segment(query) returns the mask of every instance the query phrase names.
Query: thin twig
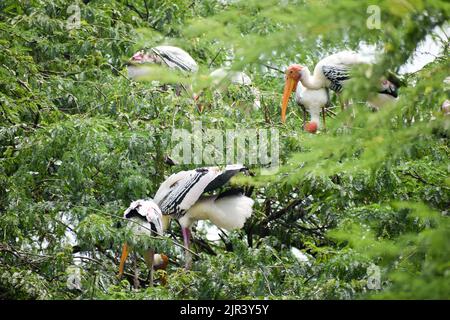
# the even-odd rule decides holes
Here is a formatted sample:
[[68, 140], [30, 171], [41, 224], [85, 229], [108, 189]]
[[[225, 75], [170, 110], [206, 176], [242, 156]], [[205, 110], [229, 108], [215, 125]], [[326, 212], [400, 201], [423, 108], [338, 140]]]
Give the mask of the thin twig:
[[211, 61], [208, 66], [208, 68], [210, 68], [220, 53], [222, 50], [223, 52], [223, 48], [220, 48], [219, 50]]
[[130, 82], [132, 82], [132, 80], [128, 78], [128, 77], [123, 74], [116, 68], [111, 64], [108, 63], [107, 65], [108, 65], [114, 70], [121, 76]]
[[268, 68], [269, 69], [271, 69], [279, 72], [280, 73], [284, 74], [285, 72], [280, 69], [279, 68], [264, 64], [265, 63], [262, 63], [260, 64]]
[[414, 170], [410, 171], [404, 171], [403, 174], [411, 177], [423, 183], [423, 184], [430, 185], [435, 187], [439, 187], [448, 190], [450, 190], [450, 188], [447, 187], [442, 185], [437, 185], [433, 183], [428, 181], [421, 176]]

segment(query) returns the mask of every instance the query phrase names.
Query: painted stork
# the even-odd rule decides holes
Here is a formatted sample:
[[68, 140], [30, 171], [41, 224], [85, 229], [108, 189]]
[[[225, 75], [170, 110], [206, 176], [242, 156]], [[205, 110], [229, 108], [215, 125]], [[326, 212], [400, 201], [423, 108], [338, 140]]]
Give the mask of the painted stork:
[[230, 190], [214, 195], [204, 195], [204, 194], [215, 190], [223, 186], [235, 175], [240, 172], [245, 172], [249, 170], [241, 165], [227, 165], [223, 170], [218, 167], [208, 167], [179, 172], [172, 175], [163, 182], [155, 195], [154, 200], [161, 210], [163, 221], [163, 231], [167, 228], [171, 218], [177, 219], [181, 226], [185, 249], [185, 263], [186, 269], [190, 269], [192, 263], [192, 259], [189, 248], [191, 233], [190, 229], [193, 223], [199, 220], [209, 220], [218, 227], [228, 230], [240, 229], [251, 215], [254, 202], [252, 199], [246, 196], [239, 190]]
[[[134, 234], [162, 235], [163, 231], [167, 229], [171, 218], [177, 219], [181, 226], [185, 249], [186, 270], [191, 267], [192, 259], [189, 251], [190, 237], [191, 233], [190, 229], [193, 223], [199, 220], [209, 220], [218, 227], [228, 230], [240, 229], [251, 215], [254, 201], [239, 190], [232, 189], [215, 195], [203, 195], [206, 193], [211, 192], [223, 186], [235, 175], [240, 172], [246, 172], [247, 168], [241, 165], [229, 165], [222, 169], [215, 167], [208, 167], [179, 172], [172, 175], [162, 183], [153, 200], [140, 200], [133, 202], [125, 212], [124, 217], [140, 223], [134, 223], [130, 226]], [[150, 283], [152, 283], [153, 271], [155, 263], [154, 253], [153, 249], [148, 249], [143, 256], [150, 271]], [[123, 268], [130, 247], [125, 243], [123, 247], [119, 270], [119, 276], [123, 275]]]
[[[123, 217], [132, 221], [127, 226], [134, 235], [147, 235], [154, 236], [163, 234], [162, 214], [160, 209], [152, 200], [138, 200], [131, 203], [124, 213]], [[155, 265], [155, 257], [154, 250], [149, 247], [144, 253], [144, 259], [150, 272], [149, 279], [150, 287], [153, 283], [153, 271], [155, 266], [161, 267], [164, 262], [163, 256], [159, 255]], [[130, 249], [128, 243], [123, 244], [119, 268], [119, 278], [122, 276], [125, 262], [127, 258]], [[163, 261], [159, 261], [160, 257]], [[135, 282], [136, 288], [138, 286]]]
[[306, 110], [311, 116], [311, 120], [305, 124], [305, 130], [311, 133], [315, 133], [321, 127], [320, 117], [320, 113], [322, 110], [324, 125], [325, 123], [325, 107], [330, 105], [330, 100], [329, 93], [327, 88], [311, 89], [305, 87], [299, 82], [300, 76], [298, 72], [294, 73], [291, 73], [292, 70], [298, 70], [302, 67], [299, 65], [291, 65], [286, 72], [286, 77], [287, 79], [282, 99], [282, 112], [281, 117], [283, 124], [286, 119], [286, 113], [290, 95], [295, 89], [295, 98], [298, 105], [301, 106], [304, 111]]
[[222, 67], [211, 72], [210, 76], [213, 80], [213, 84], [217, 86], [225, 79], [231, 83], [235, 85], [241, 86], [245, 86], [249, 87], [252, 93], [255, 97], [253, 104], [253, 109], [260, 109], [261, 105], [260, 106], [261, 95], [260, 91], [252, 85], [252, 81], [250, 77], [246, 73], [237, 71], [228, 71]]
[[[350, 70], [355, 64], [370, 63], [369, 60], [357, 53], [352, 51], [342, 51], [329, 56], [319, 61], [315, 66], [313, 74], [309, 71], [308, 67], [296, 64], [292, 65], [287, 69], [286, 76], [286, 80], [284, 92], [288, 95], [296, 88], [296, 83], [301, 82], [306, 89], [319, 90], [325, 88], [330, 89], [338, 94], [342, 91], [344, 83], [346, 80], [350, 79]], [[344, 105], [341, 100], [342, 109]]]
[[165, 65], [170, 68], [193, 73], [198, 70], [198, 65], [194, 60], [187, 52], [180, 48], [171, 46], [159, 46], [148, 49], [150, 50], [141, 50], [135, 53], [130, 60], [127, 67], [128, 75], [131, 79], [137, 80], [150, 74], [150, 69], [147, 67], [152, 64]]
[[301, 81], [303, 86], [309, 89], [315, 89], [328, 88], [338, 93], [341, 92], [345, 81], [350, 78], [350, 70], [355, 64], [369, 63], [369, 60], [355, 52], [349, 51], [343, 51], [331, 55], [319, 61], [315, 67], [312, 75], [307, 66], [295, 65], [294, 68], [289, 67], [286, 82], [294, 80], [290, 78], [297, 73], [298, 79], [297, 81]]
[[[287, 69], [282, 108], [282, 118], [286, 111], [287, 105], [285, 101], [296, 87], [298, 82], [308, 89], [313, 90], [320, 90], [326, 88], [335, 92], [339, 95], [346, 81], [350, 79], [350, 72], [352, 67], [358, 64], [371, 64], [370, 59], [352, 51], [343, 51], [331, 55], [319, 61], [316, 65], [312, 74], [306, 66], [296, 64], [292, 65]], [[380, 89], [374, 97], [369, 98], [368, 103], [377, 109], [394, 100], [398, 97], [398, 89], [401, 84], [399, 79], [391, 73], [388, 78], [381, 81]], [[342, 108], [344, 105], [341, 100]]]

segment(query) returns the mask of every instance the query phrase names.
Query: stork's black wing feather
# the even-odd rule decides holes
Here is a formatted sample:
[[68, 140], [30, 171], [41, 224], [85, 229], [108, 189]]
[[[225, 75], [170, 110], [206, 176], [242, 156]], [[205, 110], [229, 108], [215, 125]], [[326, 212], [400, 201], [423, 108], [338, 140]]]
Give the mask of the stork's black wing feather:
[[209, 192], [221, 187], [222, 186], [226, 184], [233, 176], [240, 172], [246, 171], [249, 170], [245, 167], [236, 167], [238, 168], [223, 171], [220, 175], [219, 175], [212, 181], [208, 184], [204, 191], [205, 192]]
[[234, 188], [230, 189], [220, 193], [216, 198], [215, 201], [216, 201], [222, 198], [239, 195], [244, 195], [245, 193], [244, 189], [242, 188]]
[[[206, 170], [197, 169], [190, 174], [187, 178], [182, 180], [172, 187], [162, 200], [162, 201], [158, 204], [163, 214], [167, 215], [178, 214], [183, 214], [185, 210], [193, 204], [189, 204], [188, 207], [182, 205], [187, 196], [191, 191], [195, 185], [201, 181], [201, 178], [207, 174]], [[197, 196], [199, 197], [201, 193]]]
[[350, 79], [350, 68], [345, 66], [325, 65], [321, 67], [324, 75], [330, 82], [330, 89], [338, 93], [342, 91], [343, 82], [346, 80]]
[[224, 170], [217, 167], [202, 168], [186, 171], [182, 171], [173, 175], [164, 181], [161, 185], [155, 196], [155, 201], [159, 206], [163, 215], [172, 215], [176, 218], [181, 216], [200, 198], [203, 193], [211, 191], [220, 187], [227, 183], [231, 177], [239, 172], [247, 170], [243, 165], [228, 165]]

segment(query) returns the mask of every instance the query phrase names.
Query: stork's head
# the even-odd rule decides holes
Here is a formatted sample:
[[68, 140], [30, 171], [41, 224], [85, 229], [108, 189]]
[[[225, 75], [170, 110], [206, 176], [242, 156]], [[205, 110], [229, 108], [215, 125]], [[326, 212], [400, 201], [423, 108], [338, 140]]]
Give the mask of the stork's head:
[[383, 79], [381, 83], [381, 92], [388, 94], [396, 98], [398, 97], [398, 88], [395, 84], [390, 81], [386, 79]]
[[129, 219], [136, 217], [140, 219], [139, 222], [143, 223], [147, 222], [150, 226], [151, 231], [147, 229], [143, 228], [139, 228], [140, 230], [138, 231], [135, 227], [140, 225], [134, 224], [130, 226], [137, 232], [143, 231], [146, 233], [150, 233], [160, 235], [162, 235], [163, 231], [162, 226], [162, 214], [160, 209], [156, 203], [151, 199], [147, 200], [138, 200], [131, 203], [124, 213], [124, 218]]
[[141, 51], [136, 52], [130, 59], [128, 63], [130, 65], [134, 65], [146, 63], [156, 63], [158, 59], [157, 58], [154, 54], [149, 53], [144, 50], [139, 50]]
[[286, 119], [286, 115], [287, 107], [291, 93], [296, 90], [299, 81], [301, 77], [303, 66], [296, 64], [292, 64], [294, 65], [289, 66], [285, 73], [286, 74], [285, 79], [285, 85], [282, 100], [282, 109], [281, 114], [282, 122], [284, 123]]
[[[163, 235], [163, 217], [160, 209], [156, 203], [150, 199], [148, 200], [138, 200], [131, 203], [129, 207], [125, 210], [123, 218], [134, 220], [129, 224], [134, 234]], [[127, 243], [123, 244], [119, 270], [119, 277], [123, 274], [124, 265], [127, 257], [129, 249]]]
[[137, 52], [131, 57], [133, 58], [129, 59], [133, 62], [139, 62], [143, 60], [144, 60], [144, 55], [145, 55], [143, 50], [141, 50]]

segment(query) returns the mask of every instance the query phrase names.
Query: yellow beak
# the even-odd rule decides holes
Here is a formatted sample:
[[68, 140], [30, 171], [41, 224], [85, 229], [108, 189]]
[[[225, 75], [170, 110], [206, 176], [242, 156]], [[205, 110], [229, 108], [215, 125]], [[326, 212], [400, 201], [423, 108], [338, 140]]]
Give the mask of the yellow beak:
[[297, 81], [292, 78], [288, 77], [286, 80], [282, 99], [282, 103], [281, 118], [282, 122], [285, 123], [286, 117], [286, 113], [290, 95], [296, 86], [296, 85], [298, 81]]
[[118, 277], [120, 278], [123, 274], [124, 269], [124, 265], [128, 255], [128, 247], [127, 243], [124, 243], [122, 249], [122, 254], [121, 256], [119, 268], [119, 272]]

